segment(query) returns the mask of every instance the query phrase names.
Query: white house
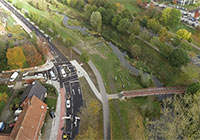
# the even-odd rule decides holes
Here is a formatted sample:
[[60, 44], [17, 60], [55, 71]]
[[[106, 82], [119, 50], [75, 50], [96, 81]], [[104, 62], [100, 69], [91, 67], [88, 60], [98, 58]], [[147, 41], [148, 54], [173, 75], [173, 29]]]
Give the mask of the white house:
[[187, 5], [192, 4], [194, 4], [198, 1], [196, 0], [177, 0], [177, 2], [181, 4], [183, 6], [187, 4]]

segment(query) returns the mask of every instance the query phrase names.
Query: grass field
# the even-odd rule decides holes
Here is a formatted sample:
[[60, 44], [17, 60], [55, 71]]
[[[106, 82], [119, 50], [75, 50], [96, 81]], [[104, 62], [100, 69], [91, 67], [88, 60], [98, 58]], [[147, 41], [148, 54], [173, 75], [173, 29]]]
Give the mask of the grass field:
[[[115, 56], [110, 47], [105, 44], [103, 44], [101, 45], [96, 47], [99, 53], [91, 55], [91, 59], [94, 63], [102, 76], [105, 83], [105, 86], [108, 93], [114, 93], [122, 91], [122, 90], [135, 89], [141, 88], [140, 84], [137, 78], [129, 73], [126, 69], [121, 66], [119, 61], [117, 57]], [[123, 86], [124, 84], [124, 88]], [[100, 54], [102, 55], [99, 55]]]
[[[129, 9], [130, 11], [134, 13], [135, 12], [140, 12], [145, 11], [143, 9], [139, 8], [136, 4], [136, 0], [109, 0], [114, 3], [119, 3], [123, 4], [125, 8]], [[142, 0], [142, 1], [146, 2], [145, 1], [149, 2], [151, 0]]]
[[145, 135], [145, 116], [144, 111], [146, 106], [149, 105], [151, 106], [151, 109], [148, 111], [152, 112], [157, 112], [157, 114], [155, 113], [155, 117], [159, 116], [160, 108], [160, 106], [158, 102], [154, 100], [151, 100], [148, 105], [147, 103], [149, 99], [147, 98], [149, 97], [137, 97], [139, 98], [135, 98], [124, 101], [114, 100], [109, 101], [110, 115], [111, 135], [111, 139], [113, 140], [120, 139], [120, 140], [124, 139], [143, 140], [146, 138]]
[[[103, 139], [103, 119], [102, 106], [100, 102], [96, 97], [90, 88], [87, 82], [84, 78], [80, 78], [80, 83], [83, 95], [84, 105], [81, 113], [80, 114], [81, 118], [79, 134], [77, 139], [83, 139], [81, 138], [87, 139], [91, 139], [98, 140]], [[91, 132], [93, 133], [88, 136], [87, 133], [89, 132]], [[92, 104], [95, 103], [96, 103], [96, 105]], [[88, 129], [91, 128], [93, 129]], [[99, 112], [96, 112], [97, 111]]]
[[185, 29], [192, 33], [196, 32], [195, 31], [195, 30], [189, 27], [182, 23], [179, 23], [178, 25], [171, 27], [170, 26], [170, 31], [175, 33], [180, 29]]

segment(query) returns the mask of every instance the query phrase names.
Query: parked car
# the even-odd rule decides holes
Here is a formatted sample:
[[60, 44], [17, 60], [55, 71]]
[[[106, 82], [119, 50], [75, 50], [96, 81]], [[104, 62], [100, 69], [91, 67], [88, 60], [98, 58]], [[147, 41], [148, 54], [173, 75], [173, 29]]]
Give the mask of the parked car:
[[70, 106], [70, 100], [68, 98], [66, 101], [66, 108], [70, 108], [71, 104]]
[[50, 109], [49, 114], [51, 118], [55, 118], [55, 113], [52, 109], [51, 111]]
[[56, 80], [56, 77], [53, 71], [50, 71], [50, 75], [52, 79], [52, 80]]
[[19, 75], [18, 72], [15, 72], [11, 75], [10, 80], [12, 83], [18, 76]]
[[68, 76], [67, 75], [64, 69], [62, 67], [61, 70], [60, 70], [62, 75], [63, 75], [64, 78]]

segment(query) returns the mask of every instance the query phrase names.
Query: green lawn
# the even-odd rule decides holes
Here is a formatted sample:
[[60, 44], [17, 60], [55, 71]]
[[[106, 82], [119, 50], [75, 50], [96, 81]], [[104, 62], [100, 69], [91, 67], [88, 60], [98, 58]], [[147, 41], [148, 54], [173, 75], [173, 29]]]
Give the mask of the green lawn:
[[[135, 12], [140, 12], [145, 11], [143, 9], [139, 8], [136, 4], [136, 0], [109, 0], [114, 3], [119, 3], [123, 4], [125, 8], [129, 9], [130, 11], [134, 13]], [[143, 0], [141, 1], [145, 1], [149, 2], [151, 0]]]
[[149, 117], [146, 115], [152, 115], [153, 118], [159, 116], [160, 112], [160, 106], [159, 102], [156, 101], [154, 97], [139, 97], [137, 98], [133, 98], [125, 101], [113, 100], [109, 101], [110, 115], [111, 135], [111, 139], [115, 140], [116, 139], [120, 139], [120, 140], [124, 139], [128, 139], [141, 140], [145, 139], [145, 117]]
[[47, 96], [47, 98], [45, 100], [46, 103], [49, 108], [52, 108], [53, 107], [55, 112], [56, 108], [57, 98], [52, 98]]
[[51, 108], [53, 107], [55, 112], [56, 108], [57, 98], [57, 92], [55, 88], [51, 85], [47, 84], [44, 84], [44, 86], [47, 90], [47, 96], [44, 101], [50, 109]]
[[170, 26], [170, 31], [175, 33], [180, 29], [185, 29], [192, 33], [196, 32], [195, 31], [195, 30], [189, 27], [182, 23], [179, 23], [178, 25], [171, 27]]
[[[114, 93], [122, 91], [122, 90], [135, 89], [141, 88], [140, 84], [135, 76], [131, 75], [126, 69], [121, 66], [119, 61], [118, 59], [112, 51], [110, 47], [105, 44], [101, 44], [103, 45], [96, 47], [99, 52], [99, 54], [94, 54], [90, 57], [93, 62], [99, 71], [102, 76], [105, 83], [105, 86], [108, 93]], [[124, 83], [124, 88], [122, 87], [123, 85]], [[116, 80], [115, 78], [116, 76]]]

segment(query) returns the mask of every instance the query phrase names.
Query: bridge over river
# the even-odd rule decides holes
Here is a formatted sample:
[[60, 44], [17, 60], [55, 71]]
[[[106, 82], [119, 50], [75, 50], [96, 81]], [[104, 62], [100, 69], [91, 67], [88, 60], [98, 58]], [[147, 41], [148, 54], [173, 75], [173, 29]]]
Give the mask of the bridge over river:
[[185, 92], [187, 88], [188, 87], [159, 87], [157, 88], [149, 88], [143, 89], [133, 90], [127, 91], [123, 91], [120, 93], [118, 95], [119, 98], [125, 98], [140, 97], [146, 96], [157, 95], [175, 94], [178, 94], [185, 93]]

